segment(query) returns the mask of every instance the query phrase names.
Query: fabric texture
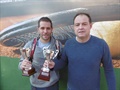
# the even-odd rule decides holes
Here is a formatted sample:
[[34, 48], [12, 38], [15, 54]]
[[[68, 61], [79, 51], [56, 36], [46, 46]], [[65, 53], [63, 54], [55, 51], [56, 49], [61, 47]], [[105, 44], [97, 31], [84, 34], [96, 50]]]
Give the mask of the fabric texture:
[[64, 47], [61, 58], [60, 60], [55, 60], [55, 65], [54, 70], [57, 70], [62, 68], [68, 65], [68, 82], [67, 86], [68, 90], [100, 90], [100, 67], [102, 62], [104, 69], [107, 82], [109, 90], [116, 90], [116, 86], [115, 88], [116, 82], [114, 76], [114, 72], [112, 64], [112, 60], [111, 55], [110, 55], [108, 46], [104, 40], [102, 39], [96, 38], [98, 37], [91, 36], [89, 40], [87, 42], [83, 43], [81, 43], [77, 42], [75, 38], [73, 38], [67, 41]]
[[[50, 71], [50, 81], [46, 81], [38, 79], [38, 77], [40, 73], [40, 71], [43, 66], [43, 64], [46, 59], [43, 54], [43, 52], [42, 48], [39, 47], [38, 42], [38, 40], [36, 46], [36, 47], [34, 52], [32, 66], [35, 68], [36, 72], [36, 73], [30, 76], [30, 82], [32, 86], [40, 88], [48, 87], [56, 83], [57, 81], [58, 83], [59, 77], [59, 73], [57, 70], [53, 71], [55, 70]], [[56, 48], [55, 44], [56, 40], [52, 37], [50, 43], [49, 49], [50, 49], [54, 51], [56, 50]], [[26, 44], [24, 47], [25, 48], [31, 48], [33, 40], [32, 40], [27, 43]], [[21, 56], [19, 64], [19, 69], [20, 67], [20, 65], [23, 60], [24, 60], [22, 56]], [[60, 49], [61, 52], [62, 45], [59, 41]]]
[[38, 88], [33, 86], [31, 86], [31, 90], [59, 90], [59, 82], [56, 82], [55, 84], [49, 87], [42, 88]]

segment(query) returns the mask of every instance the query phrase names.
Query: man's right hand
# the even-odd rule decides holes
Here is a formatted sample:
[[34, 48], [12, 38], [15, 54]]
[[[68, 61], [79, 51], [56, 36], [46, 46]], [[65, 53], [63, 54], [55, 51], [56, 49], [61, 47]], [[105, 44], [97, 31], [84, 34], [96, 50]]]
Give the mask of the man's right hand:
[[43, 67], [47, 67], [47, 65], [50, 69], [54, 68], [55, 64], [52, 60], [45, 60], [44, 65], [43, 63]]

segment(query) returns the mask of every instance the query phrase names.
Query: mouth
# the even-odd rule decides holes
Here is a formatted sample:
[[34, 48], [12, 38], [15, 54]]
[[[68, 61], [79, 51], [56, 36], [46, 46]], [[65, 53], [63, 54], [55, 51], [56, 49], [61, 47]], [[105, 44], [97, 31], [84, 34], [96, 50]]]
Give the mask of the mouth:
[[51, 36], [47, 34], [43, 35], [42, 36], [42, 37], [47, 38], [49, 38]]
[[79, 31], [78, 33], [82, 34], [83, 33], [86, 31]]
[[44, 38], [47, 38], [49, 36], [47, 35], [43, 35]]

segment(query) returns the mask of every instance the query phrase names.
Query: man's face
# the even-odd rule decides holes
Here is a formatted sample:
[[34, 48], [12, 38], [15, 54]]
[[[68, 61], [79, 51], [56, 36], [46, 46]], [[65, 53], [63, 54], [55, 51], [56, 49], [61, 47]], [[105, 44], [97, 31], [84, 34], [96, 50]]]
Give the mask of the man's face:
[[76, 17], [74, 21], [74, 31], [77, 37], [80, 38], [85, 38], [89, 37], [90, 33], [90, 28], [91, 30], [92, 24], [89, 22], [89, 18], [85, 15], [80, 15]]
[[38, 29], [39, 35], [40, 33], [40, 39], [45, 42], [48, 42], [50, 39], [52, 32], [53, 28], [52, 30], [51, 23], [50, 22], [42, 21], [40, 23], [40, 27]]

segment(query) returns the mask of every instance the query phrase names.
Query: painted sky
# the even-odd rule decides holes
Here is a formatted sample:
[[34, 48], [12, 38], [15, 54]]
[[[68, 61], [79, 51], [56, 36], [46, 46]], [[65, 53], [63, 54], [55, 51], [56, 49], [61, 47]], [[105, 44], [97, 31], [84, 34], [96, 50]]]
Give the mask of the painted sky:
[[33, 14], [43, 14], [41, 13], [47, 14], [60, 11], [72, 9], [76, 8], [85, 7], [93, 6], [106, 5], [106, 6], [109, 5], [119, 3], [119, 0], [86, 0], [88, 1], [82, 0], [0, 0], [0, 10], [1, 8], [0, 14], [1, 12], [0, 17], [3, 18], [1, 17], [16, 16], [26, 15]]

